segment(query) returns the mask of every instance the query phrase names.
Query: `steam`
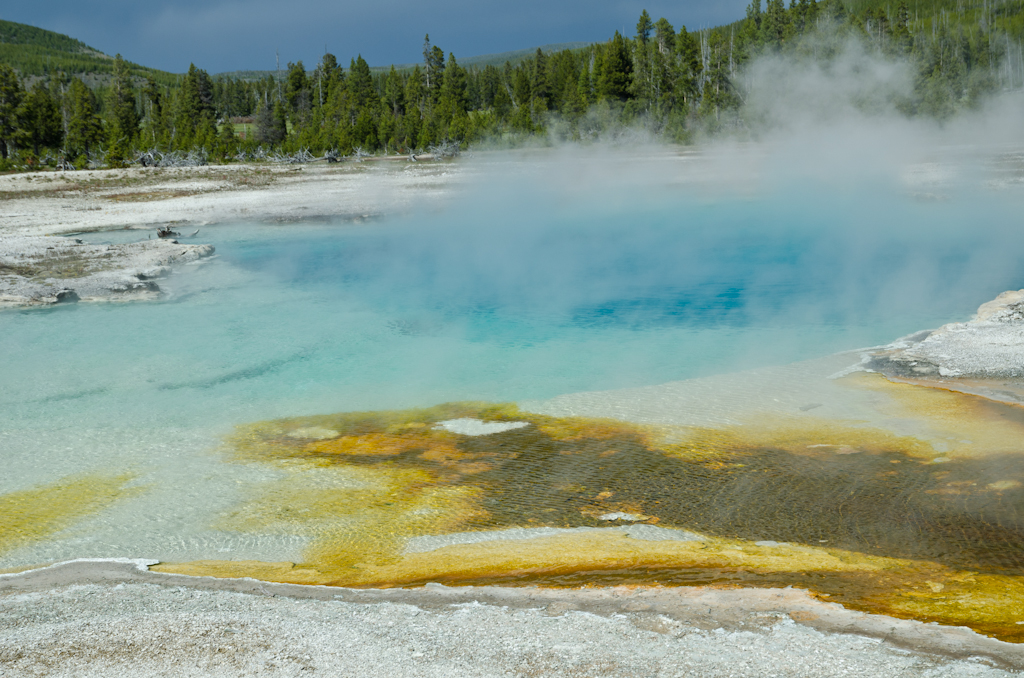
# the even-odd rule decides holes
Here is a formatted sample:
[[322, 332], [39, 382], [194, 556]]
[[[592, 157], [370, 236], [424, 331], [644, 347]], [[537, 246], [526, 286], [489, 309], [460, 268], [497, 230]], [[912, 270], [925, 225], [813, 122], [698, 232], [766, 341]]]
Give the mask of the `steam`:
[[[854, 119], [899, 118], [898, 107], [911, 99], [913, 84], [913, 67], [907, 60], [886, 58], [867, 48], [862, 41], [850, 38], [835, 56], [826, 60], [807, 56], [789, 56], [765, 55], [755, 60], [740, 80], [741, 89], [746, 91], [746, 117], [755, 131], [770, 134], [790, 134], [809, 128], [832, 125]], [[808, 47], [812, 55], [816, 50]]]

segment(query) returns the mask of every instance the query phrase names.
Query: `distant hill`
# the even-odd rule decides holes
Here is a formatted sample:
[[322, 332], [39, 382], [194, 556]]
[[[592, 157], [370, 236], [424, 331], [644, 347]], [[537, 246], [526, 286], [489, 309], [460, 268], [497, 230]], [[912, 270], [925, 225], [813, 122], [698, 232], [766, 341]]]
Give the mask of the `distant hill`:
[[[23, 76], [44, 76], [50, 73], [61, 71], [79, 76], [93, 76], [90, 80], [101, 80], [113, 71], [113, 58], [71, 37], [29, 25], [0, 20], [0, 61], [13, 67]], [[129, 67], [137, 78], [152, 77], [161, 84], [174, 84], [178, 76], [174, 74], [142, 66], [129, 62]]]
[[[456, 57], [460, 65], [464, 67], [482, 68], [487, 65], [501, 66], [507, 61], [514, 65], [533, 56], [538, 48], [534, 48], [462, 58]], [[277, 76], [277, 70], [241, 70], [228, 72], [217, 73], [214, 77], [226, 79], [235, 79], [249, 81], [260, 80], [268, 76]], [[593, 43], [587, 42], [570, 42], [544, 45], [539, 47], [544, 53], [551, 53], [566, 50], [583, 49]], [[372, 72], [385, 72], [391, 69], [391, 65], [370, 67]], [[397, 70], [411, 70], [416, 64], [393, 64]], [[280, 75], [284, 76], [287, 70], [283, 67]], [[306, 64], [308, 69], [313, 64]]]

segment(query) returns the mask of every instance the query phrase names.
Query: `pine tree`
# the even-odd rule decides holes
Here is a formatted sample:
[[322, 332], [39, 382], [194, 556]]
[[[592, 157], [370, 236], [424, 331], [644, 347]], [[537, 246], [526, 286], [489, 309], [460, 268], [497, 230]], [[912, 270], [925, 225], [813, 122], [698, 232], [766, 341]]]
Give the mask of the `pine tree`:
[[818, 13], [818, 6], [816, 0], [794, 0], [790, 6], [790, 12], [793, 16], [793, 29], [796, 34], [802, 34], [807, 32], [814, 27]]
[[601, 98], [612, 100], [624, 100], [628, 97], [632, 74], [632, 64], [626, 42], [617, 30], [611, 40], [603, 47], [604, 59], [603, 66], [597, 77], [597, 93]]
[[325, 53], [308, 82], [308, 86], [311, 93], [311, 101], [318, 107], [322, 107], [329, 101], [332, 92], [339, 82], [343, 80], [344, 74], [333, 54]]
[[662, 16], [655, 25], [655, 36], [659, 52], [664, 55], [668, 55], [674, 53], [675, 43], [675, 32], [673, 27], [668, 20]]
[[349, 75], [347, 79], [347, 87], [354, 106], [360, 109], [368, 107], [376, 98], [372, 75], [367, 62], [360, 55], [350, 62]]
[[726, 55], [725, 40], [720, 31], [711, 31], [708, 41], [708, 65], [707, 72], [703, 74], [704, 82], [702, 91], [701, 112], [709, 119], [712, 115], [716, 123], [720, 120], [721, 111], [735, 108], [739, 102], [732, 83], [728, 76], [728, 59]]
[[746, 21], [752, 24], [755, 30], [760, 30], [763, 17], [761, 9], [761, 0], [751, 0], [751, 2], [746, 9]]
[[579, 117], [586, 109], [586, 103], [581, 96], [578, 81], [566, 80], [561, 99], [560, 113], [571, 119]]
[[444, 70], [444, 75], [440, 95], [440, 101], [452, 115], [458, 111], [465, 112], [467, 104], [467, 79], [465, 70], [459, 66], [453, 54], [449, 54], [449, 58]]
[[530, 81], [529, 77], [522, 68], [517, 68], [514, 72], [512, 86], [513, 101], [517, 109], [524, 107], [529, 109], [532, 96]]
[[19, 115], [21, 126], [26, 138], [26, 142], [32, 146], [35, 155], [39, 155], [42, 147], [59, 148], [63, 140], [62, 122], [58, 105], [43, 81], [37, 81], [29, 92], [24, 97]]
[[874, 10], [872, 8], [868, 8], [864, 14], [863, 28], [867, 35], [874, 37], [876, 33], [877, 27]]
[[875, 38], [883, 45], [887, 43], [891, 32], [890, 22], [886, 13], [883, 9], [879, 8], [876, 18], [877, 27], [875, 31]]
[[218, 134], [218, 140], [222, 157], [226, 158], [236, 150], [237, 146], [237, 139], [231, 119], [228, 117], [220, 127]]
[[309, 85], [304, 66], [301, 60], [296, 63], [289, 63], [285, 84], [285, 98], [290, 112], [294, 114], [308, 111], [310, 107], [309, 92]]
[[506, 121], [510, 113], [513, 109], [513, 103], [508, 91], [507, 86], [503, 81], [499, 80], [493, 99], [493, 110], [500, 121]]
[[423, 52], [425, 67], [424, 75], [425, 77], [425, 86], [433, 101], [436, 101], [440, 87], [443, 74], [445, 58], [443, 50], [436, 46], [431, 46], [429, 38], [429, 33], [425, 37]]
[[405, 91], [405, 99], [407, 110], [416, 109], [419, 115], [423, 114], [425, 107], [425, 86], [423, 73], [417, 64], [406, 80]]
[[385, 85], [384, 98], [384, 103], [389, 110], [392, 116], [396, 117], [402, 114], [404, 110], [405, 98], [404, 88], [401, 77], [392, 64], [387, 77]]
[[190, 148], [194, 142], [195, 133], [203, 123], [204, 116], [212, 120], [214, 116], [212, 83], [206, 71], [197, 68], [191, 63], [189, 70], [183, 79], [177, 98], [174, 125], [175, 145], [179, 148]]
[[761, 31], [764, 43], [767, 48], [777, 51], [781, 48], [787, 37], [790, 19], [784, 4], [784, 0], [767, 0], [766, 8], [761, 25]]
[[578, 78], [577, 87], [578, 96], [580, 101], [585, 108], [593, 102], [593, 86], [589, 63], [584, 61]]
[[266, 95], [255, 115], [255, 135], [258, 143], [274, 146], [283, 141], [287, 131], [283, 108], [280, 101], [272, 103]]
[[893, 33], [893, 42], [895, 50], [900, 53], [909, 53], [913, 47], [913, 38], [909, 30], [909, 11], [905, 2], [900, 2], [896, 15], [896, 24]]
[[91, 152], [101, 141], [103, 130], [101, 123], [95, 112], [95, 102], [93, 93], [77, 78], [71, 81], [66, 97], [67, 103], [67, 123], [66, 146], [70, 154], [75, 156], [82, 155], [88, 156]]
[[495, 66], [489, 64], [484, 67], [479, 79], [480, 97], [479, 107], [483, 109], [493, 108], [494, 98], [501, 84], [500, 74]]
[[644, 9], [639, 19], [636, 27], [637, 33], [637, 40], [642, 44], [646, 45], [654, 26], [650, 16], [646, 9]]
[[150, 114], [159, 117], [163, 105], [163, 101], [159, 87], [153, 77], [149, 76], [147, 79], [147, 83], [143, 92], [146, 98], [151, 104]]
[[10, 66], [0, 63], [0, 158], [6, 160], [15, 149], [16, 139], [19, 128], [18, 112], [24, 97], [23, 87], [15, 71]]
[[682, 102], [684, 110], [691, 109], [696, 102], [699, 92], [699, 82], [703, 68], [699, 44], [695, 35], [689, 32], [683, 24], [676, 38], [676, 46], [678, 57], [676, 71], [673, 77], [674, 83], [673, 88], [676, 99]]
[[112, 145], [123, 146], [120, 150], [124, 152], [134, 141], [138, 133], [140, 118], [136, 105], [136, 95], [132, 82], [132, 76], [122, 57], [119, 53], [115, 58], [113, 76], [107, 100], [108, 126], [110, 141]]
[[168, 117], [169, 108], [165, 104], [165, 98], [155, 80], [150, 76], [143, 91], [144, 102], [148, 103], [147, 111], [143, 119], [142, 142], [146, 144], [158, 145], [167, 144], [170, 124]]
[[552, 94], [548, 76], [548, 69], [547, 58], [541, 49], [537, 48], [530, 70], [530, 87], [531, 105], [535, 111], [545, 111], [548, 107], [548, 101]]

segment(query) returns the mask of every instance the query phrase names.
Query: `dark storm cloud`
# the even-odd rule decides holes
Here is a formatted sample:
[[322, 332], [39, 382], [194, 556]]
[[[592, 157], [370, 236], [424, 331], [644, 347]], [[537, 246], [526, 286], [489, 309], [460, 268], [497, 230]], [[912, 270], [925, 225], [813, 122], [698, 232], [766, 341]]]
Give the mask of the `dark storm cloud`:
[[212, 73], [244, 69], [273, 69], [277, 49], [283, 66], [289, 61], [302, 60], [311, 68], [326, 48], [344, 62], [360, 53], [373, 65], [419, 61], [425, 32], [439, 46], [462, 57], [520, 49], [551, 43], [606, 40], [616, 29], [632, 35], [638, 15], [645, 7], [655, 20], [664, 15], [675, 27], [684, 24], [691, 29], [728, 22], [742, 17], [747, 0], [655, 2], [612, 0], [566, 0], [554, 3], [547, 0], [448, 0], [443, 3], [425, 3], [420, 0], [380, 0], [372, 3], [347, 0], [186, 0], [139, 2], [135, 0], [49, 0], [44, 3], [20, 3], [4, 10], [0, 18], [42, 27], [75, 37], [108, 54], [120, 53], [133, 62], [180, 73], [192, 62]]

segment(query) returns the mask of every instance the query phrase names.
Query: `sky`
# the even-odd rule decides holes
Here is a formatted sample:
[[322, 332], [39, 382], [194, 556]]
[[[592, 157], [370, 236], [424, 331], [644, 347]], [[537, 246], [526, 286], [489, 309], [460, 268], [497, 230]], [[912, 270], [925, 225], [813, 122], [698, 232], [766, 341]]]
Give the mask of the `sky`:
[[690, 30], [741, 19], [748, 0], [555, 0], [444, 0], [435, 3], [418, 0], [378, 0], [374, 2], [347, 0], [63, 0], [11, 3], [0, 12], [0, 18], [64, 33], [110, 55], [120, 53], [129, 61], [171, 72], [185, 72], [191, 63], [212, 73], [239, 70], [274, 70], [277, 51], [282, 65], [301, 59], [310, 70], [326, 49], [344, 63], [359, 53], [373, 66], [421, 61], [424, 34], [429, 33], [432, 42], [459, 58], [535, 47], [554, 43], [607, 40], [616, 29], [632, 36], [641, 11], [646, 8], [655, 21], [663, 16], [675, 26], [686, 25]]

